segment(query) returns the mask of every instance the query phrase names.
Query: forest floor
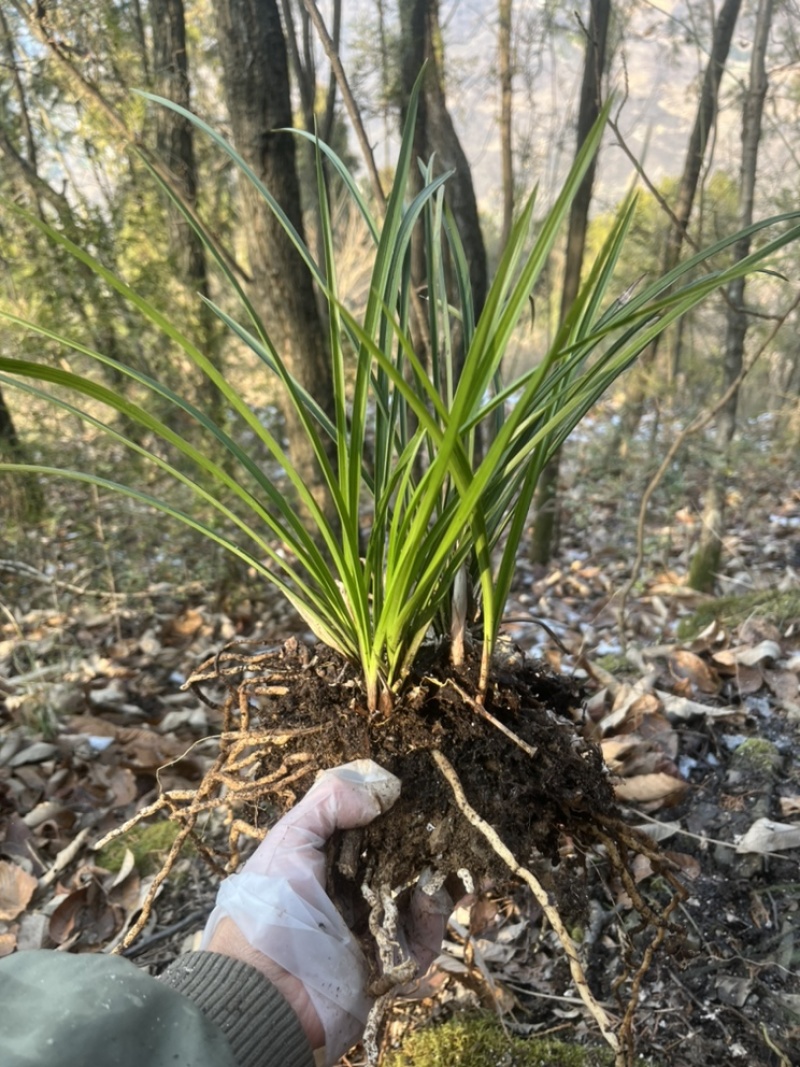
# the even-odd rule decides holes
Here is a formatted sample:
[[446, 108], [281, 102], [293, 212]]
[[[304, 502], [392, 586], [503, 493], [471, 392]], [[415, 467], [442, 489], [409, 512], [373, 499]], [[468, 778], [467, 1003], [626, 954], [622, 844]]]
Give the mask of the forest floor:
[[[700, 486], [676, 469], [654, 499], [644, 532], [645, 568], [623, 603], [621, 597], [636, 551], [636, 515], [643, 486], [610, 475], [569, 473], [559, 557], [548, 569], [521, 560], [505, 627], [508, 646], [576, 680], [583, 690], [574, 728], [601, 747], [625, 818], [661, 842], [687, 892], [673, 915], [675, 927], [642, 979], [635, 1028], [638, 1053], [653, 1063], [683, 1067], [712, 1063], [781, 1067], [800, 1063], [800, 494], [790, 461], [743, 464], [729, 507], [725, 563], [716, 600], [690, 592], [681, 581], [698, 531]], [[37, 947], [107, 952], [129, 929], [171, 839], [169, 827], [136, 834], [98, 854], [93, 845], [164, 788], [193, 789], [216, 755], [217, 714], [181, 685], [202, 660], [229, 642], [247, 639], [267, 647], [306, 637], [302, 623], [266, 589], [256, 590], [246, 573], [226, 569], [212, 551], [176, 537], [162, 543], [151, 516], [124, 509], [114, 497], [80, 501], [62, 487], [58, 517], [6, 544], [0, 563], [0, 954]], [[399, 1001], [388, 1033], [394, 1042], [426, 1020], [445, 1020], [468, 1006], [492, 1010], [512, 1033], [597, 1042], [596, 1028], [584, 1010], [552, 933], [528, 894], [499, 878], [454, 912], [444, 952], [411, 1000]], [[626, 957], [639, 936], [630, 893], [612, 877], [601, 851], [583, 858], [589, 906], [571, 922], [595, 994], [612, 1016], [620, 1015]], [[181, 857], [142, 936], [126, 953], [156, 972], [194, 941], [212, 904], [217, 880], [194, 853]], [[659, 911], [668, 889], [646, 861], [632, 861], [637, 893]], [[222, 832], [221, 817], [209, 816], [208, 835]]]

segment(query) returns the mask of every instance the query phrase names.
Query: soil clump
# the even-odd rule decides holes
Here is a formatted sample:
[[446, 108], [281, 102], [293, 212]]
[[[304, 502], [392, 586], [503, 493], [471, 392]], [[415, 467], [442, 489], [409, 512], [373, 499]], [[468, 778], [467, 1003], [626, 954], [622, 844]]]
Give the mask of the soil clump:
[[[302, 752], [312, 754], [314, 770], [361, 758], [371, 758], [397, 775], [403, 786], [400, 798], [389, 812], [359, 834], [356, 849], [350, 839], [347, 851], [358, 855], [358, 863], [337, 864], [358, 885], [368, 876], [372, 882], [396, 888], [415, 880], [426, 867], [448, 875], [467, 870], [475, 883], [508, 877], [508, 871], [454, 804], [452, 791], [431, 759], [431, 750], [440, 750], [457, 771], [467, 799], [524, 865], [537, 855], [558, 867], [560, 847], [567, 836], [588, 849], [596, 840], [595, 827], [615, 818], [614, 794], [599, 748], [581, 737], [575, 723], [581, 716], [581, 695], [572, 682], [524, 661], [495, 671], [482, 705], [474, 697], [477, 670], [470, 665], [457, 675], [430, 661], [427, 672], [412, 679], [389, 714], [368, 712], [363, 703], [356, 671], [323, 645], [311, 650], [292, 641], [258, 667], [266, 688], [286, 690], [272, 694], [260, 692], [253, 720], [256, 731], [296, 731], [295, 758]], [[266, 749], [260, 761], [259, 777], [272, 777], [292, 754], [287, 745]], [[291, 804], [293, 792], [278, 794]]]

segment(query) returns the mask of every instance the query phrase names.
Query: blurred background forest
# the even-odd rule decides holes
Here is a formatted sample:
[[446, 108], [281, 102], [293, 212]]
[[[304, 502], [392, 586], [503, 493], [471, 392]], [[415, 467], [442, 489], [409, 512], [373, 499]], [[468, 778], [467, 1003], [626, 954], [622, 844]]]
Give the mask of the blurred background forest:
[[[0, 252], [2, 256], [0, 354], [85, 370], [80, 357], [47, 333], [67, 335], [183, 393], [253, 449], [253, 435], [233, 427], [219, 392], [163, 336], [149, 333], [120, 295], [12, 209], [22, 206], [94, 256], [182, 326], [271, 426], [282, 420], [268, 374], [255, 371], [196, 294], [229, 301], [207, 251], [153, 177], [167, 183], [210, 230], [297, 374], [318, 397], [326, 397], [325, 337], [314, 293], [293, 252], [211, 142], [186, 121], [130, 92], [144, 88], [183, 104], [231, 139], [314, 245], [316, 185], [311, 145], [273, 130], [292, 125], [318, 132], [361, 174], [365, 195], [377, 203], [390, 185], [397, 134], [411, 85], [424, 59], [429, 60], [417, 154], [455, 172], [448, 195], [464, 239], [478, 308], [516, 211], [536, 184], [543, 213], [600, 102], [614, 93], [612, 118], [580, 218], [555, 252], [509, 356], [516, 372], [535, 363], [554, 332], [570, 285], [600, 243], [633, 181], [640, 190], [633, 240], [615, 284], [620, 297], [698, 248], [758, 218], [797, 207], [800, 181], [800, 14], [795, 0], [726, 0], [713, 4], [601, 0], [573, 6], [545, 0], [327, 0], [257, 0], [100, 0], [92, 5], [71, 0], [1, 0], [0, 10]], [[607, 593], [645, 580], [732, 594], [796, 580], [800, 417], [797, 248], [788, 247], [779, 263], [704, 305], [648, 351], [576, 434], [541, 486], [520, 575], [529, 582], [562, 565], [615, 559]], [[83, 483], [0, 475], [1, 567], [5, 578], [121, 596], [170, 582], [262, 616], [270, 610], [268, 591], [253, 588], [245, 568], [137, 503]], [[156, 490], [160, 473], [75, 418], [0, 377], [0, 450], [4, 458], [89, 471]], [[368, 237], [329, 175], [343, 293], [351, 306], [363, 305], [372, 251]], [[92, 371], [114, 390], [136, 390], [136, 384], [110, 366]], [[118, 429], [146, 448], [160, 447], [122, 419]], [[37, 334], [20, 329], [13, 316], [39, 323]]]

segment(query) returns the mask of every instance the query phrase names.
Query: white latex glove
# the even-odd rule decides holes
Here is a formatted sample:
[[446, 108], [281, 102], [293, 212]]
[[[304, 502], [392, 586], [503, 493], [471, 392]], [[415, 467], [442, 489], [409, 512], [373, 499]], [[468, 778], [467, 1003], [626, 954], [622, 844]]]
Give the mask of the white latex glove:
[[371, 760], [359, 760], [323, 773], [305, 796], [271, 831], [239, 874], [229, 877], [220, 885], [216, 906], [205, 927], [201, 948], [243, 958], [265, 974], [279, 988], [298, 1015], [313, 1046], [324, 1044], [326, 1064], [332, 1064], [361, 1037], [371, 1003], [364, 990], [369, 971], [360, 947], [325, 891], [325, 843], [335, 830], [362, 827], [392, 806], [400, 794], [400, 780]]

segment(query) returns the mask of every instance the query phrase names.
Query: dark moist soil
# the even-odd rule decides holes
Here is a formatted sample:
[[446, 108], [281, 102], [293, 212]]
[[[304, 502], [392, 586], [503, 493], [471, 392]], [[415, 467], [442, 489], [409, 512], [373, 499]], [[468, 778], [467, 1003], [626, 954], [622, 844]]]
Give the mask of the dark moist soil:
[[[592, 830], [598, 817], [615, 815], [613, 791], [598, 748], [580, 737], [574, 721], [580, 718], [581, 695], [569, 681], [526, 663], [495, 672], [483, 707], [537, 753], [534, 759], [481, 714], [469, 694], [476, 692], [472, 667], [455, 676], [450, 666], [447, 675], [432, 661], [427, 674], [414, 678], [389, 714], [366, 710], [354, 670], [322, 645], [310, 653], [292, 642], [267, 667], [284, 676], [287, 693], [276, 697], [260, 696], [256, 721], [259, 729], [323, 727], [318, 733], [297, 738], [297, 748], [313, 753], [317, 766], [330, 767], [359, 758], [370, 758], [397, 775], [403, 785], [399, 801], [383, 816], [347, 843], [347, 862], [338, 864], [339, 870], [359, 885], [368, 876], [372, 885], [404, 886], [429, 867], [449, 875], [466, 868], [476, 883], [508, 877], [508, 870], [454, 805], [452, 790], [432, 760], [431, 749], [439, 749], [457, 771], [469, 803], [492, 826], [523, 866], [537, 855], [559, 864], [559, 847], [566, 835], [588, 848], [595, 840]], [[263, 773], [275, 770], [290, 752], [283, 745], [264, 756]]]

